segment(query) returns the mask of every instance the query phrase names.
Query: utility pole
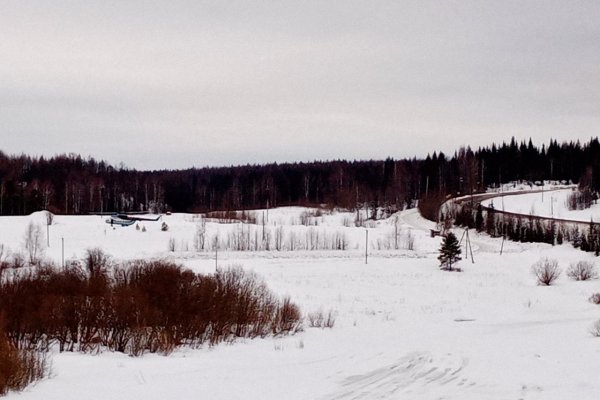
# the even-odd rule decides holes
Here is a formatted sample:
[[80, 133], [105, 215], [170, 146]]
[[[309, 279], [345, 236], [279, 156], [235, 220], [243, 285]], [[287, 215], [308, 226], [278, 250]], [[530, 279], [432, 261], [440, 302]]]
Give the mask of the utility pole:
[[459, 242], [459, 246], [460, 246], [464, 238], [465, 240], [465, 250], [466, 258], [468, 259], [469, 254], [470, 254], [473, 265], [474, 263], [474, 259], [472, 249], [472, 247], [469, 236], [468, 228], [466, 228]]
[[64, 237], [61, 237], [62, 245], [62, 265], [63, 269], [65, 267], [64, 254]]

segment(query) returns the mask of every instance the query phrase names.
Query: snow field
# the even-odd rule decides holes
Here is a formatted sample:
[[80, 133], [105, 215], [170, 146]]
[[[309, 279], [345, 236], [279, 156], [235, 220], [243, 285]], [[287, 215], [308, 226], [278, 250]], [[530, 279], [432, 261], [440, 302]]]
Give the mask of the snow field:
[[567, 200], [569, 195], [573, 193], [573, 189], [565, 189], [561, 190], [554, 190], [537, 193], [521, 194], [495, 198], [483, 201], [482, 204], [489, 207], [492, 204], [498, 210], [529, 215], [534, 215], [579, 221], [584, 222], [600, 222], [600, 205], [596, 204], [585, 210], [569, 210], [567, 206]]
[[[371, 255], [366, 266], [364, 258], [364, 228], [343, 227], [344, 214], [325, 217], [321, 226], [346, 231], [351, 243], [347, 251], [220, 252], [218, 266], [239, 265], [262, 276], [272, 291], [282, 296], [289, 295], [305, 314], [316, 311], [333, 312], [336, 318], [334, 329], [308, 328], [293, 336], [244, 341], [197, 350], [181, 349], [168, 357], [149, 355], [134, 359], [114, 352], [97, 355], [53, 353], [52, 376], [17, 394], [9, 394], [8, 399], [198, 399], [440, 399], [596, 399], [600, 389], [596, 371], [600, 366], [600, 340], [589, 333], [590, 326], [600, 318], [600, 308], [587, 301], [591, 293], [600, 292], [600, 281], [573, 282], [563, 273], [554, 287], [539, 287], [530, 272], [530, 266], [541, 257], [557, 258], [564, 272], [571, 262], [596, 259], [568, 245], [556, 246], [505, 242], [503, 256], [499, 256], [500, 240], [470, 232], [476, 264], [464, 260], [459, 263], [464, 272], [440, 272], [436, 258], [441, 238], [430, 238], [427, 229], [434, 225], [420, 218], [413, 209], [399, 214], [401, 227], [415, 236], [415, 250], [376, 250], [376, 238], [387, 237], [395, 226], [390, 218], [369, 229]], [[148, 225], [144, 234], [133, 227], [112, 230], [97, 217], [56, 217], [56, 225], [50, 227], [56, 237], [64, 236], [68, 255], [81, 256], [86, 248], [99, 246], [117, 258], [148, 257], [168, 257], [198, 272], [212, 272], [216, 268], [213, 252], [167, 251], [168, 237], [190, 241], [196, 229], [192, 216], [182, 214], [166, 217], [170, 232], [160, 232], [159, 225]], [[29, 217], [0, 217], [0, 242], [18, 250]], [[302, 209], [269, 210], [273, 219], [278, 215], [290, 222]], [[46, 256], [60, 261], [60, 249], [51, 242]], [[207, 230], [224, 232], [236, 225], [216, 226], [207, 223]]]

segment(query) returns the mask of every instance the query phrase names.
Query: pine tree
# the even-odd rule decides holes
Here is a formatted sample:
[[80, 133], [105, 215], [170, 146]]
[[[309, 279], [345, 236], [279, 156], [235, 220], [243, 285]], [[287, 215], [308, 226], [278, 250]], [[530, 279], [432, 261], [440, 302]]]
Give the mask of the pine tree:
[[439, 249], [440, 255], [439, 253], [438, 259], [440, 262], [440, 268], [447, 270], [452, 271], [452, 265], [460, 260], [461, 260], [460, 253], [461, 255], [461, 250], [459, 245], [458, 240], [455, 235], [451, 232], [449, 232], [442, 242], [441, 248]]

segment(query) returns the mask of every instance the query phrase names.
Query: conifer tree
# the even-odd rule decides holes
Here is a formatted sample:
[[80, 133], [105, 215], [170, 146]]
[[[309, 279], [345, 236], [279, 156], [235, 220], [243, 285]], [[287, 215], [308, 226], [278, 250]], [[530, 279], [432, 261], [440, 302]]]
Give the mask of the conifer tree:
[[460, 258], [461, 251], [458, 240], [455, 235], [451, 231], [444, 238], [442, 242], [441, 248], [439, 249], [440, 255], [439, 253], [438, 259], [440, 262], [440, 268], [446, 270], [452, 271], [452, 265], [462, 259]]

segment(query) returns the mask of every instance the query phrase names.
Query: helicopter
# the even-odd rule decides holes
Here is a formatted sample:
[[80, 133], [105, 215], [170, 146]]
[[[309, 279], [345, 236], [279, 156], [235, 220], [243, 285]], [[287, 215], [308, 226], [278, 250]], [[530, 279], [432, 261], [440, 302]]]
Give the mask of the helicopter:
[[141, 212], [135, 212], [133, 213], [98, 213], [97, 215], [107, 215], [111, 216], [104, 221], [112, 226], [116, 225], [124, 227], [132, 225], [139, 221], [149, 221], [154, 222], [159, 220], [162, 218], [162, 214], [155, 217], [149, 217], [135, 216], [138, 215], [148, 215], [147, 213]]

